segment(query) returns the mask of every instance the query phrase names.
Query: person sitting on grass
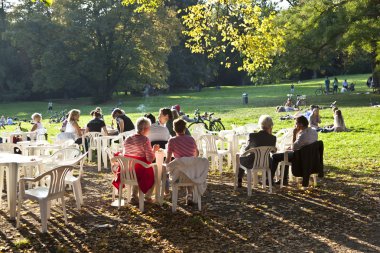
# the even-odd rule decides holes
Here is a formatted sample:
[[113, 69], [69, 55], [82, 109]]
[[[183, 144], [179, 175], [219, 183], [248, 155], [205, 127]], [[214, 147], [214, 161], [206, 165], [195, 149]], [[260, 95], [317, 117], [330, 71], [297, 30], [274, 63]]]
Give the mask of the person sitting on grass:
[[8, 117], [7, 120], [7, 125], [13, 125], [14, 123], [13, 124], [13, 119], [10, 117]]
[[[171, 112], [172, 110], [173, 121], [179, 118], [182, 118], [177, 110], [178, 109], [173, 109], [172, 107]], [[186, 128], [185, 133], [187, 135], [191, 136], [191, 135], [190, 131]], [[173, 128], [174, 130], [174, 127]]]
[[[289, 149], [288, 157], [289, 161], [292, 162], [294, 157], [294, 152], [289, 152], [289, 151], [293, 151], [298, 150], [305, 146], [313, 143], [318, 140], [318, 134], [313, 128], [309, 127], [309, 122], [305, 116], [301, 116], [296, 118], [296, 122], [295, 127], [293, 130], [293, 145]], [[279, 162], [284, 161], [285, 153], [277, 153], [272, 156], [273, 161], [271, 169], [271, 173], [272, 177], [274, 176], [278, 166]], [[289, 169], [286, 165], [284, 175], [284, 185], [288, 185], [288, 177]], [[279, 180], [276, 184], [280, 184]]]
[[[187, 157], [196, 157], [200, 154], [196, 143], [193, 137], [186, 135], [186, 122], [182, 119], [176, 119], [173, 123], [176, 136], [169, 139], [167, 147], [167, 154], [166, 163], [170, 163], [172, 155], [176, 158]], [[193, 189], [192, 187], [187, 187], [187, 203], [191, 206], [193, 197], [192, 195]], [[169, 190], [167, 185], [166, 194]]]
[[118, 108], [115, 108], [112, 113], [112, 118], [116, 120], [118, 132], [121, 133], [133, 130], [135, 129], [135, 126], [133, 124], [133, 123], [130, 118], [125, 115], [125, 112]]
[[0, 129], [2, 127], [4, 130], [5, 128], [6, 121], [4, 115], [2, 115], [0, 119]]
[[323, 133], [332, 132], [342, 132], [347, 131], [343, 117], [341, 111], [336, 106], [334, 109], [333, 107], [334, 117], [334, 124], [330, 126], [326, 127], [322, 130]]
[[[272, 133], [273, 126], [273, 122], [272, 118], [268, 115], [261, 115], [258, 121], [258, 125], [260, 126], [261, 130], [256, 133], [250, 133], [249, 136], [248, 145], [241, 151], [243, 152], [247, 151], [252, 148], [263, 146], [276, 146], [276, 137]], [[253, 153], [248, 156], [240, 157], [240, 164], [248, 169], [252, 169], [253, 163], [255, 158]], [[242, 179], [246, 171], [242, 168], [239, 168], [238, 179], [238, 187], [241, 188], [242, 186]]]
[[104, 135], [108, 135], [108, 133], [104, 120], [101, 119], [102, 114], [98, 111], [94, 110], [89, 114], [93, 116], [93, 119], [88, 122], [85, 132], [87, 133], [90, 132], [99, 132], [99, 133], [103, 131], [103, 132]]
[[38, 135], [45, 135], [45, 139], [47, 139], [47, 132], [45, 128], [43, 126], [41, 122], [42, 120], [42, 115], [38, 113], [34, 113], [31, 117], [34, 123], [33, 126], [30, 131], [34, 133], [32, 135], [31, 133], [30, 139], [36, 140]]
[[314, 108], [311, 115], [310, 115], [309, 119], [310, 127], [318, 131], [320, 129], [319, 126], [319, 125], [321, 122], [319, 111], [319, 108]]
[[[149, 135], [150, 131], [151, 123], [149, 119], [145, 117], [142, 117], [137, 119], [136, 123], [137, 133], [130, 136], [124, 141], [124, 156], [127, 157], [136, 159], [148, 164], [150, 164], [155, 158], [155, 152], [159, 150], [160, 146], [156, 144], [152, 148], [150, 141], [147, 136]], [[136, 165], [136, 174], [140, 190], [145, 194], [146, 199], [151, 202], [152, 201], [151, 196], [154, 187], [154, 173], [153, 168], [145, 168], [140, 165]], [[138, 187], [133, 186], [133, 198], [137, 200]]]

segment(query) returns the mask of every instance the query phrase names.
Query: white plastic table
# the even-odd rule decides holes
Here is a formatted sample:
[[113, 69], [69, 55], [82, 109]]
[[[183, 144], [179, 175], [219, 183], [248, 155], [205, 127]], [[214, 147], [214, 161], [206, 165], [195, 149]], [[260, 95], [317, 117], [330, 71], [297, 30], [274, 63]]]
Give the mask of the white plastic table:
[[19, 167], [26, 163], [33, 161], [41, 162], [41, 159], [29, 156], [24, 156], [17, 154], [6, 153], [0, 152], [0, 166], [6, 166], [7, 174], [6, 181], [7, 179], [7, 196], [8, 206], [10, 213], [10, 218], [15, 220], [16, 214], [17, 192], [17, 182]]

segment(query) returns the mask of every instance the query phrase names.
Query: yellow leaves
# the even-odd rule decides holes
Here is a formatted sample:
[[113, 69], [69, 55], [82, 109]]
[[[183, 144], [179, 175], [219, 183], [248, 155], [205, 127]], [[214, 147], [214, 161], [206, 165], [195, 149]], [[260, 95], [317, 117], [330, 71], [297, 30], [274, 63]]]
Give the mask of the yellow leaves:
[[[252, 1], [248, 0], [215, 0], [192, 6], [187, 9], [182, 21], [186, 29], [182, 32], [188, 37], [186, 46], [194, 53], [205, 53], [211, 58], [221, 53], [225, 53], [227, 49], [231, 52], [238, 52], [242, 59], [242, 65], [238, 68], [251, 74], [260, 69], [265, 69], [269, 68], [275, 55], [284, 51], [284, 29], [276, 26], [274, 22], [276, 14], [271, 14], [263, 18], [260, 7], [252, 5]], [[231, 67], [231, 62], [227, 60], [220, 63], [226, 67]]]

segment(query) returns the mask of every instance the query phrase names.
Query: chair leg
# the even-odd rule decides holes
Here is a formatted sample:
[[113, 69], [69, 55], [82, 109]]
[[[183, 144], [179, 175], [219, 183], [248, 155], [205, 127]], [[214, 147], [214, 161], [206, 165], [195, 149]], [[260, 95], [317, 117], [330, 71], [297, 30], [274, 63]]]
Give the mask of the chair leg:
[[266, 174], [266, 169], [263, 169], [262, 172], [262, 188], [265, 189], [266, 187], [266, 176], [267, 172]]
[[47, 231], [47, 201], [41, 201], [39, 202], [40, 208], [41, 224], [41, 231], [42, 233], [46, 233]]
[[198, 210], [201, 211], [201, 195], [200, 195], [196, 186], [194, 186], [193, 191], [194, 193], [193, 194], [194, 198], [195, 196], [198, 204]]
[[133, 192], [133, 186], [131, 185], [126, 186], [128, 187], [127, 190], [127, 203], [130, 203], [132, 198], [132, 192], [133, 194], [132, 190]]
[[318, 186], [317, 185], [317, 174], [312, 174], [312, 176], [314, 183], [314, 187]]
[[73, 183], [73, 189], [74, 197], [76, 201], [77, 209], [81, 210], [81, 195], [80, 182], [78, 181]]
[[122, 192], [123, 191], [122, 184], [123, 186], [122, 182], [120, 182], [118, 196], [118, 206], [119, 210], [121, 206]]
[[140, 188], [139, 191], [139, 208], [141, 212], [144, 212], [144, 194], [141, 190]]
[[47, 219], [50, 219], [51, 213], [51, 200], [47, 201]]
[[173, 213], [176, 212], [178, 197], [178, 188], [177, 186], [173, 184], [172, 187], [172, 211]]
[[16, 228], [19, 228], [20, 224], [21, 214], [21, 208], [23, 201], [22, 197], [19, 196], [18, 200], [17, 209], [17, 217], [16, 224]]
[[280, 184], [280, 188], [284, 187], [283, 186], [284, 177], [285, 169], [285, 165], [286, 164], [282, 163], [280, 165], [280, 177], [281, 177], [280, 181], [281, 179]]
[[234, 190], [238, 189], [237, 188], [238, 182], [239, 166], [236, 166], [235, 169], [235, 173], [234, 186]]
[[251, 196], [252, 194], [252, 169], [248, 170], [247, 171], [247, 186], [248, 196]]
[[[271, 177], [272, 179], [271, 172], [271, 171], [268, 167], [267, 171], [268, 175], [269, 191], [271, 194], [272, 192], [272, 182]], [[265, 175], [265, 172], [264, 173]]]
[[253, 182], [253, 187], [257, 187], [258, 183], [258, 171], [256, 170], [254, 170], [250, 169], [252, 170], [251, 174], [252, 172]]
[[61, 199], [62, 205], [62, 209], [64, 217], [65, 224], [67, 225], [68, 221], [67, 220], [67, 216], [65, 202], [64, 195]]
[[223, 171], [223, 156], [219, 155], [217, 156], [218, 162], [218, 168], [221, 175]]

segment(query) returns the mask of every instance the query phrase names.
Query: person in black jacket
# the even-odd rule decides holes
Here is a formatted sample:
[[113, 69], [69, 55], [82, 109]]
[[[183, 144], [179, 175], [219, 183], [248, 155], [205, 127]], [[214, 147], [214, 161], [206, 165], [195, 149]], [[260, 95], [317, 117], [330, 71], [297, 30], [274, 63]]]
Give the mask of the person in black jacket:
[[121, 133], [133, 130], [136, 128], [130, 118], [125, 115], [125, 112], [118, 108], [115, 108], [112, 113], [112, 118], [116, 120], [118, 132]]
[[[245, 152], [252, 148], [256, 147], [265, 146], [276, 146], [276, 136], [272, 135], [273, 123], [272, 118], [268, 115], [262, 115], [259, 119], [258, 123], [261, 129], [258, 133], [250, 133], [249, 137], [248, 144], [245, 148]], [[250, 156], [240, 157], [240, 164], [248, 169], [252, 169], [253, 164], [254, 160], [254, 154], [248, 155]], [[242, 179], [244, 175], [245, 171], [244, 169], [240, 167], [238, 177], [238, 187], [241, 188], [242, 186]]]

